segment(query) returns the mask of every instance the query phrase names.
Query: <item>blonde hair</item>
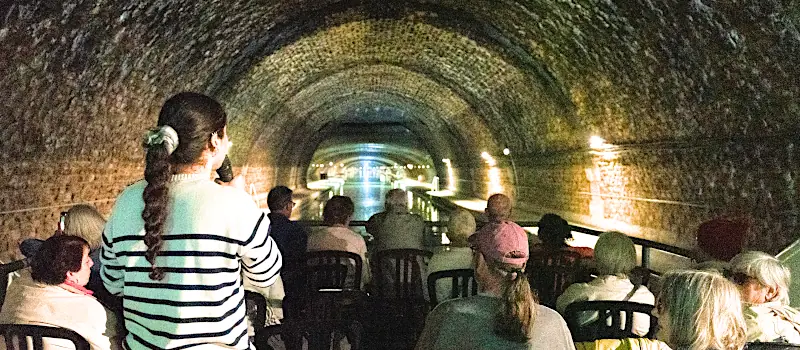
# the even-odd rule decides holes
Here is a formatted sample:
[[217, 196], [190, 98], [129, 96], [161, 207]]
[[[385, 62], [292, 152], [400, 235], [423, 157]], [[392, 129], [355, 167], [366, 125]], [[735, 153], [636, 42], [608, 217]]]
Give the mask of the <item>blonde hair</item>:
[[509, 197], [503, 194], [494, 194], [488, 198], [487, 203], [486, 213], [488, 217], [489, 221], [495, 222], [505, 220], [509, 218], [511, 214], [512, 209], [512, 205], [511, 201]]
[[692, 350], [739, 350], [743, 348], [746, 341], [745, 324], [739, 291], [733, 284], [721, 275], [715, 272], [689, 270], [685, 271], [674, 271], [666, 273], [663, 278], [661, 293], [656, 304], [661, 314], [667, 314], [666, 321], [662, 316], [662, 322], [667, 322], [669, 333], [664, 341], [671, 347]]
[[447, 227], [448, 228], [447, 235], [451, 241], [451, 245], [459, 247], [466, 247], [468, 243], [467, 240], [469, 236], [475, 232], [476, 228], [476, 224], [474, 216], [468, 211], [460, 208], [452, 212], [449, 219]]
[[768, 301], [778, 301], [784, 305], [789, 305], [789, 297], [788, 293], [791, 277], [791, 272], [782, 262], [773, 256], [763, 252], [757, 251], [748, 251], [736, 255], [730, 262], [730, 268], [733, 273], [741, 273], [747, 276], [755, 279], [761, 284], [775, 289], [777, 294], [773, 299]]
[[385, 208], [388, 210], [407, 211], [408, 203], [407, 192], [401, 189], [392, 189], [387, 192], [385, 196]]
[[64, 234], [77, 236], [86, 240], [89, 244], [90, 251], [99, 248], [101, 244], [102, 235], [106, 221], [104, 217], [92, 206], [83, 204], [79, 204], [69, 209], [65, 218], [64, 227]]
[[637, 260], [636, 253], [633, 241], [629, 237], [622, 233], [614, 231], [610, 231], [601, 234], [598, 239], [594, 248], [594, 257], [599, 274], [604, 275], [626, 275], [636, 267]]

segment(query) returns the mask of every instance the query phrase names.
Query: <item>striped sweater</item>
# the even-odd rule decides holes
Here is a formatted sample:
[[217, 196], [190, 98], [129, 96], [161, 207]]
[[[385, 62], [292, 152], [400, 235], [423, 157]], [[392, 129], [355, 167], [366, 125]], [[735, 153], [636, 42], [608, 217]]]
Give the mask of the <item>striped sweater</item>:
[[245, 349], [251, 347], [248, 340], [242, 277], [255, 287], [266, 287], [275, 282], [282, 264], [280, 253], [272, 238], [268, 236], [269, 220], [246, 193], [234, 188], [217, 185], [205, 176], [189, 175], [175, 175], [169, 185], [170, 209], [163, 235], [163, 246], [156, 260], [157, 265], [165, 270], [165, 278], [160, 281], [151, 280], [148, 275], [152, 265], [145, 259], [144, 224], [141, 216], [144, 205], [142, 195], [146, 182], [140, 181], [126, 188], [117, 200], [103, 234], [102, 268], [101, 275], [106, 288], [112, 293], [123, 296], [125, 325], [129, 333], [125, 340], [128, 349], [236, 348]]

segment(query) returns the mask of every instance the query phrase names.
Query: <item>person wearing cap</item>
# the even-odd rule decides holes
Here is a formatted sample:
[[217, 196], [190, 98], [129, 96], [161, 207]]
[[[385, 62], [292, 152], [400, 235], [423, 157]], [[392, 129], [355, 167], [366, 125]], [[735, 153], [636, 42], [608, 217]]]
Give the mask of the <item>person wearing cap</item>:
[[553, 310], [537, 304], [525, 274], [525, 268], [529, 251], [526, 233], [520, 226], [512, 222], [503, 220], [486, 224], [468, 239], [473, 252], [473, 263], [480, 293], [472, 297], [450, 300], [440, 304], [429, 314], [423, 331], [415, 349], [534, 349], [538, 348], [559, 349], [575, 349], [569, 330], [563, 318]]

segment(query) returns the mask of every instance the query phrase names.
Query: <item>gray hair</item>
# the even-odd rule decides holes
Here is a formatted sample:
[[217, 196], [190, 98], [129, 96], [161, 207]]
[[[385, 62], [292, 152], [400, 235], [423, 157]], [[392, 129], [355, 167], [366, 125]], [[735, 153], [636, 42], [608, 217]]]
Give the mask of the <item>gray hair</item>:
[[407, 211], [408, 201], [407, 196], [407, 192], [401, 189], [392, 189], [387, 192], [385, 196], [385, 206], [387, 210], [400, 210]]
[[494, 194], [488, 198], [487, 202], [486, 213], [490, 222], [499, 222], [503, 220], [507, 220], [511, 215], [512, 210], [512, 206], [511, 199], [507, 196], [503, 194]]
[[778, 294], [773, 299], [767, 301], [778, 301], [784, 305], [789, 305], [789, 297], [788, 293], [791, 277], [791, 272], [782, 262], [773, 256], [763, 252], [757, 251], [748, 251], [736, 255], [730, 262], [730, 268], [733, 273], [741, 273], [747, 276], [755, 279], [764, 286], [774, 288]]
[[476, 231], [476, 224], [474, 216], [468, 211], [460, 208], [452, 212], [449, 219], [447, 229], [448, 227], [447, 236], [451, 241], [451, 245], [459, 247], [467, 247], [467, 238]]
[[704, 350], [711, 349], [730, 350], [743, 348], [746, 342], [745, 323], [743, 315], [741, 298], [738, 290], [732, 283], [716, 272], [687, 270], [689, 271], [672, 271], [665, 274], [662, 280], [661, 292], [656, 303], [657, 314], [668, 315], [666, 328], [669, 332], [664, 340], [672, 349]]
[[74, 206], [68, 210], [65, 218], [64, 233], [68, 235], [72, 235], [80, 237], [87, 241], [91, 250], [99, 248], [101, 244], [102, 235], [106, 222], [105, 218], [91, 205], [80, 204]]
[[633, 241], [629, 237], [622, 233], [614, 231], [609, 231], [600, 235], [594, 249], [594, 258], [600, 275], [626, 275], [636, 267], [637, 262], [636, 253]]

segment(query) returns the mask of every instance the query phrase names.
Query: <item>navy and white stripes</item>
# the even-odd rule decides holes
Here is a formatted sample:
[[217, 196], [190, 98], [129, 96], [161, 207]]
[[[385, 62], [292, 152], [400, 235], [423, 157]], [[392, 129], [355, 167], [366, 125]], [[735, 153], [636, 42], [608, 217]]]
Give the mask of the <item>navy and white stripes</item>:
[[282, 264], [280, 252], [268, 233], [269, 221], [266, 216], [245, 193], [204, 180], [170, 182], [171, 210], [165, 227], [164, 244], [155, 262], [166, 273], [162, 281], [150, 280], [151, 265], [145, 258], [144, 230], [141, 215], [143, 207], [142, 193], [145, 183], [139, 182], [126, 189], [118, 199], [103, 235], [103, 268], [101, 274], [106, 287], [112, 294], [122, 294], [126, 327], [130, 333], [126, 339], [127, 346], [132, 349], [148, 348], [179, 349], [200, 345], [212, 346], [219, 345], [241, 349], [249, 348], [245, 318], [244, 295], [240, 278], [246, 278], [255, 287], [266, 287], [275, 282]]

